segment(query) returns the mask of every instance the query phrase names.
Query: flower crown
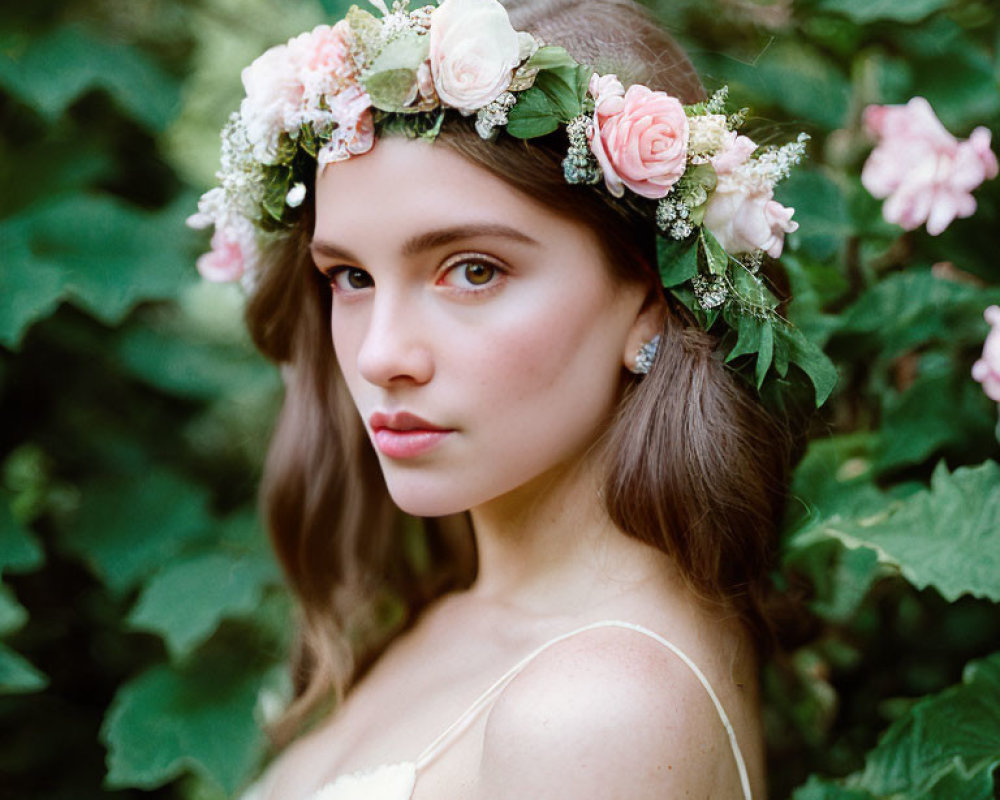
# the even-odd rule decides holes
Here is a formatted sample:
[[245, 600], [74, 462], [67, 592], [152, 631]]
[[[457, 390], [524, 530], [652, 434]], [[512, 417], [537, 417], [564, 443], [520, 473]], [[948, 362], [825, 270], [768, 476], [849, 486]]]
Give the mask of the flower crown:
[[291, 228], [307, 192], [305, 180], [311, 170], [369, 152], [379, 131], [394, 130], [412, 137], [435, 138], [448, 114], [474, 115], [478, 135], [492, 141], [502, 132], [520, 139], [538, 138], [565, 126], [570, 146], [562, 167], [568, 184], [601, 184], [616, 199], [628, 193], [650, 200], [650, 213], [659, 229], [659, 268], [663, 286], [690, 310], [705, 330], [719, 331], [727, 360], [763, 390], [767, 376], [785, 384], [792, 363], [811, 379], [818, 407], [831, 392], [837, 373], [822, 352], [776, 312], [778, 302], [759, 274], [763, 256], [779, 257], [786, 233], [797, 230], [792, 211], [773, 200], [773, 188], [804, 155], [806, 134], [781, 147], [760, 147], [738, 132], [747, 110], [727, 115], [725, 87], [701, 104], [685, 105], [671, 95], [636, 84], [626, 88], [614, 74], [600, 75], [576, 61], [561, 47], [544, 44], [528, 33], [515, 31], [497, 0], [446, 0], [410, 11], [407, 0], [397, 0], [390, 11], [383, 0], [371, 0], [382, 18], [354, 6], [335, 26], [321, 25], [265, 52], [241, 73], [247, 96], [222, 131], [220, 185], [204, 194], [188, 223], [196, 229], [215, 225], [211, 251], [200, 258], [197, 266], [205, 279], [253, 283], [259, 260], [259, 238]]

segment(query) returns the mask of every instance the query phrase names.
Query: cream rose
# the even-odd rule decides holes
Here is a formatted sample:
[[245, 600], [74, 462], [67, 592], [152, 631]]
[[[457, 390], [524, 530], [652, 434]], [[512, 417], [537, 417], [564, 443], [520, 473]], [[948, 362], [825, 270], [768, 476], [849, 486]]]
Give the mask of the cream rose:
[[431, 15], [429, 58], [434, 85], [441, 102], [467, 115], [479, 110], [508, 88], [514, 70], [521, 60], [522, 38], [511, 26], [506, 10], [495, 0], [445, 0]]
[[798, 224], [791, 219], [794, 209], [785, 207], [773, 200], [771, 188], [751, 187], [737, 176], [725, 174], [719, 177], [719, 182], [706, 208], [704, 225], [727, 251], [733, 254], [746, 253], [761, 250], [776, 258], [780, 256], [783, 248], [785, 234], [798, 229]]

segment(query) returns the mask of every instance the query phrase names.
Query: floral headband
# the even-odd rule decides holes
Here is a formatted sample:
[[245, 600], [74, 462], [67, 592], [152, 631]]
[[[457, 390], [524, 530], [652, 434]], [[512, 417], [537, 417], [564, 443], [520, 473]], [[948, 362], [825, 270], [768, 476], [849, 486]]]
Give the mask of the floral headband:
[[804, 155], [806, 134], [781, 147], [760, 147], [738, 132], [746, 111], [727, 115], [725, 87], [705, 102], [687, 106], [668, 94], [636, 84], [626, 88], [614, 74], [598, 75], [559, 47], [544, 44], [528, 33], [515, 31], [498, 0], [447, 0], [410, 11], [407, 0], [397, 0], [390, 11], [382, 0], [372, 0], [382, 18], [354, 6], [335, 26], [322, 25], [266, 52], [241, 73], [247, 96], [222, 131], [220, 185], [204, 194], [188, 224], [195, 228], [215, 227], [210, 251], [198, 260], [198, 269], [207, 280], [253, 282], [258, 268], [260, 239], [292, 227], [305, 196], [308, 171], [369, 152], [381, 130], [434, 139], [448, 113], [474, 117], [478, 135], [491, 141], [501, 134], [529, 140], [566, 127], [569, 145], [563, 168], [568, 184], [601, 184], [616, 199], [628, 192], [647, 200], [660, 232], [659, 268], [663, 286], [690, 310], [704, 328], [720, 334], [727, 360], [759, 388], [786, 383], [793, 363], [812, 381], [817, 407], [825, 401], [837, 379], [836, 370], [821, 351], [775, 311], [779, 303], [759, 275], [763, 256], [780, 257], [786, 233], [797, 230], [792, 211], [773, 200], [773, 188]]

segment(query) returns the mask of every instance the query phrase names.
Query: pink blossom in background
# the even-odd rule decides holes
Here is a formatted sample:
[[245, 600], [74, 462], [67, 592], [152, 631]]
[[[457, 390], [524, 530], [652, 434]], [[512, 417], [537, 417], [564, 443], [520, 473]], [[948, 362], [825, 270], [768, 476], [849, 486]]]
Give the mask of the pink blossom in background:
[[991, 133], [984, 127], [976, 128], [968, 140], [960, 142], [945, 129], [926, 99], [914, 96], [906, 105], [870, 106], [864, 111], [864, 125], [877, 139], [877, 145], [863, 167], [861, 178], [863, 185], [874, 197], [887, 200], [882, 208], [885, 219], [910, 231], [924, 224], [931, 235], [939, 235], [954, 219], [972, 216], [977, 206], [971, 192], [984, 181], [998, 175], [998, 162], [990, 147]]
[[239, 280], [244, 273], [246, 260], [242, 245], [235, 237], [227, 236], [224, 229], [216, 229], [211, 240], [211, 250], [197, 259], [197, 268], [202, 277], [213, 282], [229, 282]]
[[991, 329], [985, 341], [981, 358], [974, 363], [972, 370], [972, 377], [982, 384], [984, 392], [993, 400], [1000, 403], [1000, 306], [992, 305], [984, 311], [984, 318], [991, 325]]
[[595, 99], [594, 124], [590, 131], [590, 147], [602, 169], [608, 190], [617, 198], [623, 195], [623, 185], [641, 196], [656, 199], [666, 196], [685, 170], [689, 129], [687, 116], [680, 101], [664, 92], [651, 90], [641, 85], [633, 85], [623, 93], [621, 83], [612, 75], [600, 77], [595, 74], [591, 79], [590, 90]]

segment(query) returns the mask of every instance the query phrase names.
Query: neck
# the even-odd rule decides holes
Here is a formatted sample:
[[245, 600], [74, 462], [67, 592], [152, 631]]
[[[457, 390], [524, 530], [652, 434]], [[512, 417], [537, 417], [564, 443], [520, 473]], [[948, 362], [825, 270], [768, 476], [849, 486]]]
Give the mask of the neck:
[[628, 591], [658, 575], [666, 568], [667, 556], [625, 534], [609, 519], [601, 494], [601, 479], [593, 459], [583, 459], [580, 464], [551, 471], [522, 486], [471, 511], [478, 553], [477, 578], [472, 590], [480, 598], [512, 605], [524, 611], [538, 614], [579, 613], [609, 598]]

